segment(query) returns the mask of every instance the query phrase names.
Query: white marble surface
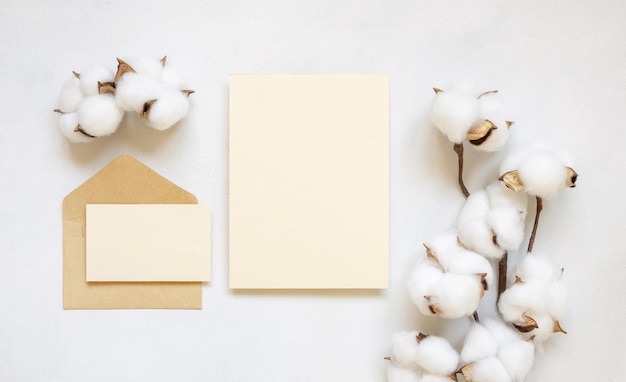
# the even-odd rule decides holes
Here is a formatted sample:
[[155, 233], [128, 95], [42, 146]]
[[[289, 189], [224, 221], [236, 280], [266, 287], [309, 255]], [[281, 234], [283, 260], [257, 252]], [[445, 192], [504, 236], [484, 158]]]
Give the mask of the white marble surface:
[[[546, 203], [535, 250], [551, 251], [553, 260], [564, 267], [571, 297], [568, 317], [562, 323], [570, 334], [557, 336], [539, 356], [526, 381], [619, 381], [626, 373], [623, 355], [626, 277], [624, 177], [626, 122], [626, 3], [619, 1], [397, 1], [83, 1], [4, 1], [0, 2], [0, 194], [0, 381], [25, 381], [382, 381], [392, 331], [411, 329], [445, 333], [456, 342], [468, 321], [444, 322], [422, 318], [410, 304], [404, 287], [405, 271], [425, 240], [452, 225], [463, 200], [454, 183], [455, 158], [446, 140], [426, 123], [433, 86], [443, 86], [452, 78], [472, 78], [487, 89], [498, 88], [510, 107], [517, 141], [541, 138], [559, 143], [576, 154], [579, 186]], [[382, 291], [282, 291], [234, 292], [227, 288], [227, 114], [228, 74], [243, 72], [377, 72], [390, 74], [391, 287]], [[205, 287], [202, 311], [63, 311], [62, 302], [61, 198], [119, 154], [132, 154], [213, 207], [213, 281]], [[196, 89], [191, 116], [177, 128], [161, 133], [127, 123], [117, 134], [89, 145], [70, 145], [57, 130], [54, 110], [61, 85], [70, 72], [98, 64], [115, 65], [115, 56], [165, 55], [185, 69]], [[477, 189], [494, 177], [500, 156], [467, 154], [468, 188]]]

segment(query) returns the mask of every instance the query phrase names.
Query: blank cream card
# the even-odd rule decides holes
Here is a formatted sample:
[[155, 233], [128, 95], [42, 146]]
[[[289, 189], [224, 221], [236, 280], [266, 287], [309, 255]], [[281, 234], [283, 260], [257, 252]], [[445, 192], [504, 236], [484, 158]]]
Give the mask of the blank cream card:
[[210, 209], [209, 205], [189, 204], [87, 204], [86, 209], [86, 281], [210, 281], [211, 270]]
[[231, 288], [385, 288], [388, 284], [388, 76], [376, 74], [334, 74], [312, 75], [237, 74], [230, 76], [229, 135], [229, 279]]

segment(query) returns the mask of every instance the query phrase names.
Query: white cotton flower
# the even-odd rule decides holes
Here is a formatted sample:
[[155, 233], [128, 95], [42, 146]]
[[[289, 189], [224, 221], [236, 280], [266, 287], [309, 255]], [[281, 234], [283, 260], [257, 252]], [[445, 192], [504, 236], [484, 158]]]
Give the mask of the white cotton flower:
[[446, 339], [435, 336], [422, 334], [415, 331], [406, 332], [395, 333], [392, 338], [392, 356], [388, 358], [391, 362], [390, 366], [387, 370], [387, 375], [388, 381], [428, 381], [435, 382], [439, 381], [441, 376], [447, 378], [451, 375], [456, 372], [459, 361], [459, 354], [450, 344]]
[[501, 362], [512, 378], [513, 381], [522, 382], [532, 366], [534, 359], [534, 347], [531, 342], [518, 339], [504, 343], [499, 347], [497, 357]]
[[430, 374], [444, 376], [450, 375], [456, 371], [459, 363], [459, 353], [452, 347], [448, 341], [440, 337], [429, 335], [421, 340], [417, 346], [416, 359], [419, 367]]
[[518, 267], [516, 275], [516, 282], [501, 295], [498, 308], [505, 320], [511, 323], [528, 338], [532, 338], [535, 343], [541, 347], [543, 342], [550, 338], [554, 332], [565, 332], [561, 327], [559, 322], [564, 316], [566, 312], [566, 301], [567, 293], [561, 279], [561, 272], [555, 269], [546, 258], [536, 254], [527, 254]]
[[467, 248], [476, 252], [488, 258], [493, 258], [498, 259], [502, 257], [505, 251], [497, 246], [493, 241], [494, 234], [491, 227], [487, 223], [487, 217], [490, 207], [489, 197], [485, 190], [479, 190], [473, 192], [467, 199], [461, 211], [457, 220], [457, 228], [459, 231], [459, 237], [461, 241]]
[[445, 233], [438, 235], [426, 243], [427, 253], [437, 261], [442, 267], [445, 272], [463, 275], [477, 275], [484, 274], [484, 280], [487, 285], [487, 289], [491, 286], [493, 275], [493, 271], [491, 266], [485, 258], [474, 252], [466, 249], [459, 244], [459, 239], [457, 231], [450, 231]]
[[116, 86], [116, 93], [115, 98], [117, 105], [126, 111], [133, 111], [138, 113], [142, 112], [145, 103], [152, 100], [156, 100], [165, 93], [165, 88], [161, 82], [153, 76], [130, 72], [124, 74], [118, 82]]
[[475, 323], [466, 336], [461, 354], [462, 366], [461, 370], [467, 381], [471, 382], [498, 381], [522, 382], [529, 370], [534, 360], [534, 345], [523, 338], [499, 319], [487, 318], [483, 324]]
[[479, 117], [479, 106], [477, 97], [476, 96], [453, 90], [437, 92], [432, 106], [430, 118], [431, 123], [437, 127], [452, 143], [462, 143], [466, 138], [467, 133]]
[[387, 366], [386, 372], [386, 376], [387, 382], [422, 382], [421, 374], [417, 370], [413, 369], [406, 368], [399, 366], [395, 365], [392, 363]]
[[58, 126], [62, 133], [73, 143], [82, 143], [91, 142], [97, 137], [108, 135], [116, 131], [123, 117], [123, 111], [116, 105], [113, 94], [105, 93], [105, 88], [101, 89], [104, 94], [100, 94], [100, 85], [109, 82], [113, 79], [112, 72], [103, 67], [95, 67], [80, 73], [75, 73], [63, 85], [59, 99], [60, 108], [55, 110], [61, 114], [58, 122]]
[[510, 135], [510, 127], [512, 122], [507, 121], [503, 114], [503, 107], [500, 95], [496, 92], [488, 92], [478, 97], [479, 109], [479, 121], [489, 121], [495, 128], [491, 129], [487, 138], [482, 140], [480, 144], [474, 146], [477, 150], [493, 152], [502, 149], [509, 139]]
[[574, 187], [578, 176], [571, 166], [571, 159], [568, 154], [561, 150], [542, 143], [537, 143], [532, 145], [520, 147], [513, 151], [503, 162], [500, 168], [501, 180], [510, 188], [516, 191], [524, 191], [531, 195], [544, 199], [552, 199], [562, 190], [568, 187]]
[[64, 113], [60, 115], [58, 123], [59, 128], [65, 137], [73, 143], [86, 143], [91, 142], [95, 139], [75, 130], [78, 125], [78, 115], [75, 111], [70, 113]]
[[434, 315], [435, 313], [430, 309], [428, 300], [424, 296], [432, 296], [438, 290], [441, 278], [442, 278], [444, 273], [440, 266], [426, 258], [423, 258], [415, 267], [410, 276], [408, 284], [409, 295], [411, 299], [418, 307], [421, 312], [426, 315]]
[[184, 118], [188, 114], [189, 108], [189, 99], [183, 92], [176, 90], [172, 90], [165, 92], [152, 104], [147, 117], [147, 125], [157, 130], [164, 130], [172, 126]]
[[146, 121], [146, 125], [157, 130], [165, 130], [176, 124], [188, 114], [190, 107], [188, 97], [193, 91], [182, 88], [184, 81], [177, 71], [166, 64], [166, 56], [159, 60], [148, 58], [136, 58], [125, 61], [119, 60], [117, 79], [116, 101], [120, 107], [127, 111], [135, 111]]
[[80, 103], [84, 97], [83, 93], [80, 87], [80, 80], [76, 76], [72, 75], [65, 82], [62, 87], [58, 102], [59, 106], [59, 110], [64, 113], [70, 113], [76, 111]]
[[546, 257], [536, 253], [532, 254], [527, 254], [517, 268], [516, 275], [526, 282], [535, 281], [546, 283], [548, 283], [555, 279], [558, 275], [551, 262]]
[[474, 192], [469, 196], [458, 217], [457, 224], [460, 239], [467, 249], [471, 250], [487, 258], [499, 259], [508, 251], [517, 250], [523, 241], [525, 224], [527, 197], [509, 190], [500, 182], [494, 182], [488, 186], [486, 190], [479, 190]]
[[486, 217], [486, 222], [495, 235], [495, 241], [499, 248], [509, 251], [518, 249], [522, 243], [524, 238], [525, 218], [524, 214], [520, 211], [513, 208], [505, 207], [498, 207], [490, 209], [490, 210]]
[[83, 131], [92, 136], [99, 137], [109, 135], [116, 131], [123, 117], [123, 111], [116, 104], [113, 95], [107, 94], [99, 94], [86, 97], [81, 103], [77, 112], [78, 116], [78, 124]]
[[488, 357], [463, 367], [463, 374], [467, 382], [514, 382], [500, 360], [495, 357]]
[[109, 82], [113, 81], [114, 77], [113, 73], [108, 69], [102, 66], [96, 66], [79, 74], [80, 83], [80, 87], [82, 92], [84, 96], [91, 96], [99, 94], [98, 82], [102, 83]]
[[419, 261], [413, 270], [409, 280], [409, 294], [412, 300], [424, 315], [439, 315], [445, 318], [457, 318], [471, 314], [475, 311], [480, 300], [493, 282], [493, 271], [491, 265], [486, 259], [474, 252], [467, 250], [460, 245], [457, 238], [456, 232], [450, 231], [434, 238], [425, 244], [427, 256]]
[[497, 355], [498, 345], [489, 331], [485, 326], [478, 324], [473, 324], [465, 338], [461, 354], [461, 363], [466, 364], [485, 358], [492, 357]]
[[392, 361], [397, 365], [406, 368], [413, 368], [418, 367], [417, 359], [418, 355], [418, 341], [419, 333], [416, 331], [403, 331], [392, 334]]
[[430, 298], [430, 309], [438, 313], [441, 317], [452, 319], [470, 315], [477, 309], [478, 304], [484, 293], [484, 290], [479, 276], [445, 273], [440, 282], [439, 287]]

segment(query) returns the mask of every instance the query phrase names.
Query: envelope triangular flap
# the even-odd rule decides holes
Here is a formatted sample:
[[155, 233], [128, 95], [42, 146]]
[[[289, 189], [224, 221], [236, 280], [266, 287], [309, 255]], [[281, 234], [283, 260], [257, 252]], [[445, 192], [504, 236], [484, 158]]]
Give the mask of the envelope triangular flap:
[[118, 157], [66, 196], [63, 202], [63, 214], [65, 221], [69, 218], [86, 218], [85, 204], [197, 204], [197, 197], [163, 177], [130, 155], [124, 155]]

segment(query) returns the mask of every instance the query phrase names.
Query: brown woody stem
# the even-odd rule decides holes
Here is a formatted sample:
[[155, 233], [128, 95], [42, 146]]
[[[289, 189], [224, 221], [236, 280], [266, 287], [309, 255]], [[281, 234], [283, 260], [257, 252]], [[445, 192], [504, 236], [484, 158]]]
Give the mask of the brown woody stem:
[[474, 311], [472, 315], [474, 320], [475, 320], [476, 323], [480, 323], [480, 321], [479, 316], [477, 311]]
[[499, 261], [499, 269], [498, 284], [497, 297], [496, 304], [497, 304], [501, 295], [506, 289], [507, 278], [508, 262], [508, 252], [505, 252], [501, 259]]
[[541, 212], [543, 207], [542, 206], [542, 200], [541, 198], [537, 196], [536, 199], [536, 212], [533, 229], [531, 234], [527, 252], [529, 253], [532, 252], [533, 247], [537, 231], [540, 215]]
[[470, 194], [464, 184], [463, 179], [463, 151], [464, 153], [463, 143], [457, 143], [459, 144], [454, 144], [453, 149], [456, 154], [457, 154], [458, 158], [458, 181], [462, 192], [466, 198], [469, 197]]

